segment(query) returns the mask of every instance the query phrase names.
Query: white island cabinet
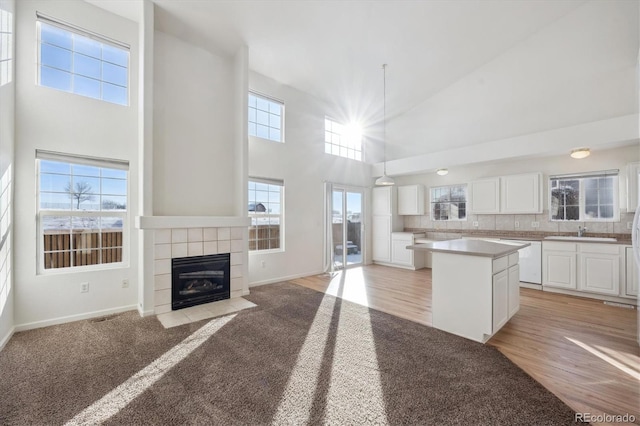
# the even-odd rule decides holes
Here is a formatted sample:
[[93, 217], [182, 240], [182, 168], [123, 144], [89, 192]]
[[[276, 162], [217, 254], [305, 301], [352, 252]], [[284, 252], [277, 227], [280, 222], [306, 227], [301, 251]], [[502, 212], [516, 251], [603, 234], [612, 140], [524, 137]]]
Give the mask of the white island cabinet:
[[415, 250], [432, 252], [432, 323], [433, 327], [482, 343], [487, 341], [519, 310], [519, 259], [518, 250], [530, 244], [510, 245], [478, 240], [457, 239], [415, 245], [407, 247]]

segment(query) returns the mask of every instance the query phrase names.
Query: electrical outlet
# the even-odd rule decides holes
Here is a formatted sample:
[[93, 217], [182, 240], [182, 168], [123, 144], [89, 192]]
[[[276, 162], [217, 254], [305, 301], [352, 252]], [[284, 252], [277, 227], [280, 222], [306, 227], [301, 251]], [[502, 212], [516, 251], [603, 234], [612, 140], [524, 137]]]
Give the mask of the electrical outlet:
[[632, 229], [633, 223], [631, 222], [627, 222], [627, 229], [630, 230]]
[[531, 227], [534, 228], [539, 228], [539, 222], [535, 221], [531, 223]]
[[80, 291], [81, 293], [85, 293], [89, 292], [89, 282], [82, 282], [84, 283], [80, 283]]
[[514, 227], [517, 228], [521, 227], [520, 226], [519, 221], [515, 221], [514, 223]]
[[123, 279], [122, 282], [122, 288], [128, 288], [129, 286], [129, 280], [127, 279]]
[[473, 221], [473, 225], [474, 227], [478, 227], [479, 226], [478, 221]]

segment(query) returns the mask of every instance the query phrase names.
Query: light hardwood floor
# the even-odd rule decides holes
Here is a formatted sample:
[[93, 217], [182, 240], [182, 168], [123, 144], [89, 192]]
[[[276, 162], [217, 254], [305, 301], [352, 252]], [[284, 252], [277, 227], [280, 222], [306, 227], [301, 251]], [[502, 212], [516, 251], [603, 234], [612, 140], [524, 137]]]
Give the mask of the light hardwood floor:
[[[507, 357], [562, 400], [578, 413], [605, 414], [615, 415], [628, 413], [635, 416], [636, 423], [640, 424], [640, 355], [637, 339], [637, 310], [606, 305], [597, 300], [521, 288], [521, 306], [519, 311], [487, 344], [495, 346]], [[431, 326], [431, 269], [412, 271], [376, 265], [345, 270], [334, 275], [319, 275], [296, 279], [291, 282], [367, 306], [403, 318]]]

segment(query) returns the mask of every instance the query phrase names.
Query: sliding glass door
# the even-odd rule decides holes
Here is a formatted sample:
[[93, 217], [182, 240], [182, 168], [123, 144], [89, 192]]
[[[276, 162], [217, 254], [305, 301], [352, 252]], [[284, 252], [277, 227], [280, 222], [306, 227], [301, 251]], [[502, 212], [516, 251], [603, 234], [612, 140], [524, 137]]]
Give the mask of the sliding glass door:
[[334, 186], [332, 193], [332, 221], [332, 258], [334, 269], [339, 269], [348, 266], [358, 265], [362, 264], [362, 258], [364, 241], [363, 239], [364, 235], [362, 231], [363, 218], [363, 203], [364, 199], [362, 190], [354, 190], [349, 188]]

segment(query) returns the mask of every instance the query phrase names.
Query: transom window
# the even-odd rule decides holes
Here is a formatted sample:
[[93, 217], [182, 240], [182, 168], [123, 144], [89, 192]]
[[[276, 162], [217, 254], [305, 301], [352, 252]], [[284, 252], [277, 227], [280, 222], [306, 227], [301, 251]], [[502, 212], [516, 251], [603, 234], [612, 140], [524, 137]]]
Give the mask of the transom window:
[[55, 89], [122, 105], [128, 105], [128, 81], [129, 51], [128, 46], [109, 40], [98, 35], [45, 18], [39, 15], [38, 26], [39, 47], [38, 58], [38, 84]]
[[452, 186], [435, 187], [431, 188], [431, 216], [432, 220], [443, 221], [447, 220], [452, 221], [466, 220], [467, 185], [454, 185]]
[[344, 125], [325, 116], [325, 153], [359, 161], [363, 161], [362, 130], [358, 125], [354, 124]]
[[91, 265], [112, 264], [123, 263], [128, 219], [127, 213], [128, 195], [128, 163], [115, 160], [103, 160], [70, 156], [42, 151], [37, 151], [38, 186], [38, 220], [40, 256], [40, 270], [83, 267]]
[[250, 92], [249, 95], [248, 120], [248, 130], [249, 136], [253, 136], [277, 142], [284, 142], [284, 103]]
[[551, 176], [549, 185], [550, 191], [550, 218], [554, 221], [619, 221], [618, 184], [618, 170], [606, 171], [573, 175]]
[[2, 9], [3, 5], [0, 3], [0, 86], [4, 85], [12, 81], [12, 75], [13, 69], [12, 65], [13, 55], [13, 15], [9, 10]]
[[251, 224], [249, 228], [249, 251], [268, 250], [283, 250], [283, 221], [284, 185], [282, 181], [266, 179], [250, 178], [248, 185], [248, 214], [251, 219]]

